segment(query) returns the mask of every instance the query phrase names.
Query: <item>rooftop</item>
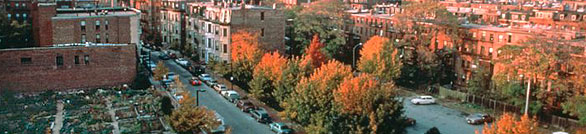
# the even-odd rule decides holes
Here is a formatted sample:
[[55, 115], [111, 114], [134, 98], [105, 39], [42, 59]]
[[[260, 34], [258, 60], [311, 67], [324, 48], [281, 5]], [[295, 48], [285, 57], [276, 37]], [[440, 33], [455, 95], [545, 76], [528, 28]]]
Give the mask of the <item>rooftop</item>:
[[120, 46], [126, 46], [129, 44], [115, 44], [97, 43], [91, 43], [87, 42], [89, 43], [79, 43], [61, 44], [54, 44], [53, 46], [49, 47], [36, 47], [20, 48], [16, 48], [0, 49], [0, 53], [2, 51], [10, 51], [27, 50], [34, 50], [53, 49], [65, 48], [84, 47], [101, 47]]
[[66, 19], [77, 18], [96, 17], [101, 17], [122, 16], [135, 16], [140, 14], [140, 11], [130, 8], [100, 8], [86, 9], [74, 8], [72, 9], [57, 9], [57, 13], [55, 17], [52, 18], [55, 19]]

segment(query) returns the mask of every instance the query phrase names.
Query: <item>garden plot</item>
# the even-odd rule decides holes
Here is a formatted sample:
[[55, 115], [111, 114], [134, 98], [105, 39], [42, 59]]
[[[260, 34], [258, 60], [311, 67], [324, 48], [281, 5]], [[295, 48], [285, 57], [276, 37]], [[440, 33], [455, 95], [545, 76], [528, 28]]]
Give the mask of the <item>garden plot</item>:
[[53, 92], [48, 92], [37, 94], [19, 94], [11, 92], [2, 92], [0, 98], [0, 133], [41, 133], [50, 132], [51, 123], [54, 119], [53, 115], [56, 113], [56, 103]]

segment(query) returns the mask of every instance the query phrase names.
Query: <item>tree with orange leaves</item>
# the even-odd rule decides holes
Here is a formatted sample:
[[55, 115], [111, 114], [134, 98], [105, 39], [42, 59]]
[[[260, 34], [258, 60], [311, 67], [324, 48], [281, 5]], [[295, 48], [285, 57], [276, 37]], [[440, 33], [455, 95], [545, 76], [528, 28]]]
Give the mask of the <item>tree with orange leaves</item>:
[[320, 42], [319, 37], [317, 34], [315, 34], [309, 46], [306, 51], [307, 57], [304, 58], [305, 61], [303, 62], [311, 63], [311, 64], [313, 68], [317, 68], [321, 66], [327, 59], [326, 55], [322, 52], [322, 48], [324, 47], [324, 44]]
[[308, 77], [302, 78], [286, 102], [285, 112], [287, 113], [288, 117], [309, 129], [313, 132], [322, 133], [333, 131], [331, 127], [334, 123], [333, 117], [337, 116], [334, 104], [334, 95], [333, 91], [338, 88], [339, 84], [345, 79], [352, 76], [352, 72], [349, 66], [345, 65], [340, 62], [333, 60], [331, 60], [318, 68]]
[[[482, 134], [536, 134], [537, 132], [537, 125], [536, 121], [528, 116], [528, 114], [524, 114], [521, 118], [520, 120], [515, 120], [516, 117], [508, 113], [505, 113], [492, 125], [485, 124], [485, 125], [482, 130]], [[476, 134], [480, 133], [477, 129]]]
[[362, 99], [366, 97], [367, 93], [370, 90], [374, 88], [378, 88], [379, 82], [375, 80], [373, 76], [369, 74], [361, 74], [357, 77], [351, 77], [347, 78], [343, 81], [335, 92], [334, 100], [342, 105], [342, 112], [353, 114], [359, 114], [364, 112], [367, 110], [363, 107], [369, 102], [362, 101]]
[[388, 38], [377, 36], [373, 36], [365, 43], [363, 48], [360, 52], [361, 57], [358, 63], [358, 70], [363, 72], [372, 74], [380, 80], [384, 82], [392, 80], [400, 75], [401, 69], [400, 71], [402, 65], [398, 58], [396, 48], [390, 43]]
[[279, 81], [282, 77], [283, 71], [286, 67], [287, 63], [287, 59], [279, 54], [277, 51], [272, 53], [267, 53], [262, 57], [260, 61], [255, 67], [253, 73], [253, 78], [248, 84], [250, 87], [250, 91], [252, 96], [272, 106], [278, 106], [278, 103], [272, 93], [275, 88], [275, 83]]
[[[254, 67], [258, 62], [263, 52], [260, 48], [260, 45], [258, 39], [258, 34], [254, 34], [244, 31], [239, 31], [233, 34], [232, 33], [231, 56], [232, 60], [231, 70], [231, 75], [235, 77], [235, 83], [241, 86], [248, 86], [247, 84], [252, 78], [252, 74]], [[248, 87], [243, 87], [244, 89], [248, 89]]]

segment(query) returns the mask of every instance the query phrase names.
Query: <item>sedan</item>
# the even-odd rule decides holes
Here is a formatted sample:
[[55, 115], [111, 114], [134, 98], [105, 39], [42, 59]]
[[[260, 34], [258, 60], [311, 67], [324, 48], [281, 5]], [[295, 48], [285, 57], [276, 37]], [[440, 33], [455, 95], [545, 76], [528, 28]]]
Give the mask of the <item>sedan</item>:
[[244, 112], [248, 112], [251, 111], [255, 109], [255, 107], [250, 101], [246, 100], [238, 100], [236, 104], [236, 106]]
[[215, 84], [214, 86], [213, 84], [213, 89], [220, 93], [223, 91], [227, 91], [228, 90], [226, 86], [223, 84]]
[[466, 116], [466, 120], [468, 124], [478, 124], [489, 123], [493, 121], [494, 119], [494, 118], [487, 114], [479, 113], [475, 114], [473, 114], [468, 116], [467, 118]]
[[194, 77], [192, 77], [189, 81], [191, 85], [196, 86], [198, 86], [202, 84], [202, 82]]
[[292, 133], [293, 130], [288, 127], [288, 126], [283, 123], [278, 123], [277, 122], [269, 124], [270, 129], [278, 134], [288, 134]]
[[418, 97], [417, 97], [411, 100], [412, 103], [415, 104], [434, 104], [436, 103], [434, 98], [431, 96], [420, 96]]

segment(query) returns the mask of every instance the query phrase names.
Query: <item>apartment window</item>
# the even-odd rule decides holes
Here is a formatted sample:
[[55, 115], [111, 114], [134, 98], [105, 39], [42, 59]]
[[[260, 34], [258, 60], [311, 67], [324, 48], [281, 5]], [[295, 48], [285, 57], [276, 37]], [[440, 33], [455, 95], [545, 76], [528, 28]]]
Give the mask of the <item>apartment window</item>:
[[63, 64], [63, 56], [57, 56], [56, 59], [56, 65], [58, 66], [62, 66]]
[[264, 37], [265, 33], [264, 35], [264, 28], [261, 28], [261, 37]]
[[15, 8], [18, 8], [19, 7], [19, 3], [16, 3], [15, 6]]
[[89, 56], [90, 55], [84, 55], [84, 64], [88, 65], [89, 63], [89, 59], [90, 61]]
[[474, 32], [472, 36], [474, 38], [476, 38], [476, 33]]
[[21, 58], [21, 64], [32, 64], [32, 58], [28, 57], [24, 58]]
[[107, 19], [105, 22], [105, 30], [108, 30], [109, 28], [109, 21]]
[[218, 51], [219, 49], [219, 45], [217, 45], [217, 40], [216, 43], [214, 43], [215, 50]]
[[74, 56], [74, 64], [77, 64], [75, 65], [80, 64], [79, 60], [79, 56], [75, 55], [77, 56]]
[[95, 23], [95, 27], [97, 31], [98, 30], [100, 29], [100, 21], [98, 19]]
[[11, 14], [7, 14], [7, 18], [10, 19], [11, 18]]
[[208, 24], [208, 28], [207, 26], [208, 30], [208, 33], [211, 33], [212, 32], [211, 27], [212, 29], [211, 24]]
[[225, 28], [223, 28], [223, 36], [226, 37], [227, 37], [227, 33], [228, 35], [227, 30], [226, 28]]
[[492, 41], [494, 40], [493, 34], [491, 34], [489, 35], [490, 41]]
[[503, 36], [504, 35], [499, 35], [498, 40], [498, 42], [502, 42]]
[[86, 28], [86, 22], [85, 21], [81, 21], [80, 23], [81, 27], [81, 31], [84, 32]]
[[88, 42], [86, 40], [86, 36], [87, 35], [83, 34], [81, 36], [81, 43], [83, 43]]
[[21, 6], [24, 8], [26, 8], [26, 4], [25, 3], [21, 3]]
[[512, 35], [510, 34], [509, 33], [507, 42], [510, 43], [512, 42]]
[[228, 49], [227, 48], [227, 44], [224, 44], [223, 47], [223, 53], [227, 53]]
[[210, 38], [208, 38], [207, 47], [210, 48], [211, 48], [211, 44], [212, 42]]
[[100, 34], [96, 34], [96, 43], [101, 43], [101, 41]]
[[484, 46], [481, 46], [480, 55], [484, 55], [485, 54], [485, 50]]
[[105, 35], [105, 43], [109, 43], [109, 34], [107, 32]]
[[260, 19], [263, 20], [264, 20], [264, 12], [260, 12]]

